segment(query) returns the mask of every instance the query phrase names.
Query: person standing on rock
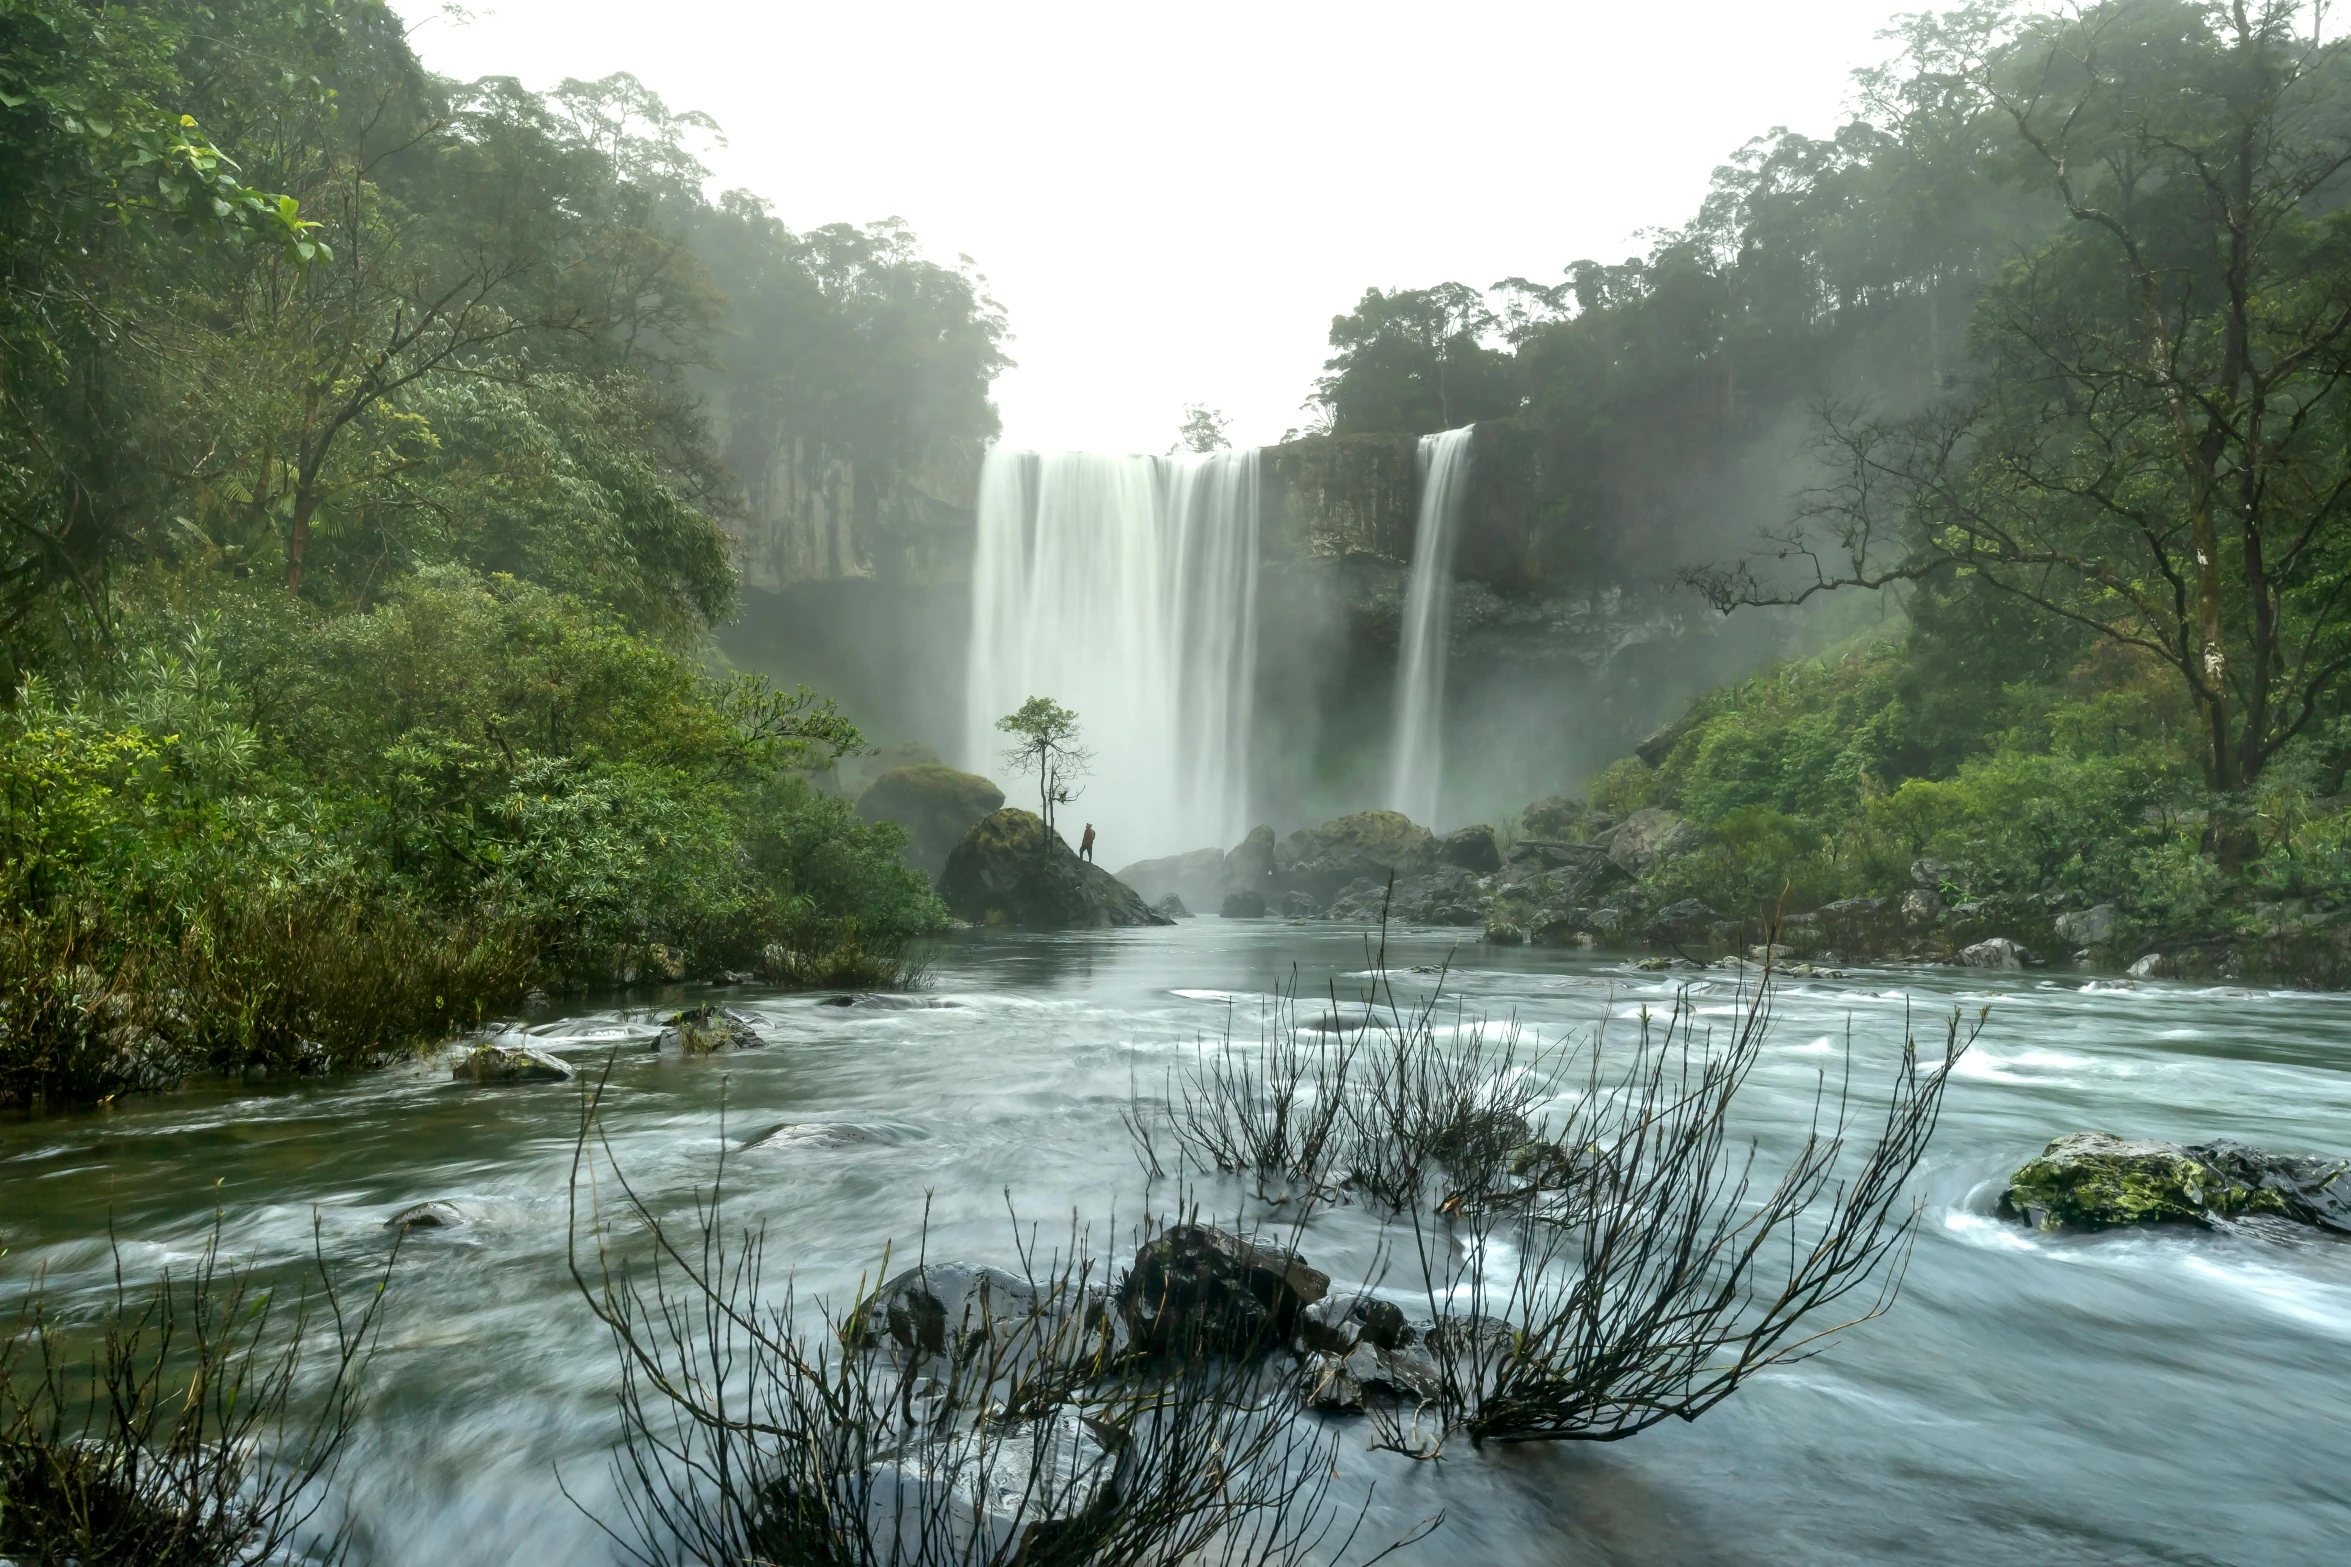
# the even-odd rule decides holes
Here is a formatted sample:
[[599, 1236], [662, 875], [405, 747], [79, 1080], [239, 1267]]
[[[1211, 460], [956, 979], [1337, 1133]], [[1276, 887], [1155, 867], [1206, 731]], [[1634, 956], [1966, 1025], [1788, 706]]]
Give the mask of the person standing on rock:
[[1089, 862], [1093, 861], [1093, 852], [1097, 834], [1093, 824], [1087, 822], [1081, 839], [1080, 852], [1081, 857]]

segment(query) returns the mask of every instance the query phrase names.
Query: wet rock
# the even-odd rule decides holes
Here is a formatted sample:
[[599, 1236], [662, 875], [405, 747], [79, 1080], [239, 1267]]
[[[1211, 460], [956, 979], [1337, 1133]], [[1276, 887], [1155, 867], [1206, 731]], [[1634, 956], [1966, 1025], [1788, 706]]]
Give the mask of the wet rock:
[[1377, 1348], [1393, 1348], [1404, 1342], [1409, 1330], [1402, 1310], [1394, 1304], [1368, 1295], [1328, 1296], [1302, 1309], [1298, 1342], [1302, 1349], [1345, 1355], [1363, 1341]]
[[1973, 944], [1960, 950], [1954, 960], [1962, 966], [1987, 969], [2018, 970], [2024, 966], [2028, 951], [2006, 937], [1994, 937]]
[[1391, 873], [1400, 879], [1426, 874], [1437, 864], [1435, 840], [1427, 830], [1395, 811], [1376, 810], [1353, 813], [1292, 834], [1275, 846], [1273, 877], [1283, 890], [1301, 890], [1326, 903], [1352, 882], [1366, 878], [1384, 882]]
[[1287, 1249], [1238, 1237], [1207, 1225], [1187, 1224], [1170, 1227], [1144, 1244], [1118, 1288], [1117, 1304], [1137, 1342], [1158, 1353], [1186, 1353], [1202, 1350], [1251, 1351], [1288, 1341], [1295, 1333], [1302, 1310], [1327, 1296], [1330, 1280]]
[[1153, 911], [1172, 921], [1191, 918], [1190, 911], [1181, 897], [1177, 893], [1170, 891], [1152, 904]]
[[2140, 979], [2165, 976], [2168, 969], [2167, 955], [2159, 952], [2151, 952], [2142, 956], [2131, 964], [2127, 971], [2131, 978]]
[[463, 1226], [467, 1222], [462, 1212], [450, 1203], [435, 1200], [419, 1203], [407, 1208], [385, 1221], [385, 1228], [403, 1233], [412, 1230], [451, 1229]]
[[2351, 1234], [2351, 1161], [2271, 1154], [2228, 1138], [2188, 1146], [2185, 1152], [2247, 1193], [2243, 1212], [2262, 1213]]
[[938, 888], [951, 913], [975, 923], [1054, 928], [1104, 928], [1172, 924], [1171, 918], [1154, 912], [1134, 889], [1101, 868], [1079, 858], [1057, 832], [1048, 832], [1036, 814], [1010, 807], [993, 812], [971, 828], [949, 856]]
[[1379, 1351], [1370, 1343], [1359, 1343], [1345, 1352], [1320, 1352], [1308, 1355], [1302, 1366], [1301, 1398], [1307, 1405], [1325, 1412], [1361, 1412], [1371, 1394], [1370, 1383], [1379, 1376]]
[[894, 821], [906, 829], [905, 859], [934, 880], [944, 870], [948, 857], [970, 829], [1004, 804], [1004, 792], [990, 780], [933, 762], [885, 770], [860, 792], [854, 811], [863, 821]]
[[1479, 824], [1463, 828], [1440, 839], [1436, 846], [1440, 863], [1459, 867], [1474, 873], [1490, 873], [1500, 870], [1502, 862], [1494, 830], [1490, 825]]
[[1117, 1428], [1064, 1405], [1033, 1420], [987, 1424], [909, 1446], [875, 1468], [869, 1510], [884, 1557], [894, 1562], [938, 1559], [942, 1538], [957, 1542], [947, 1548], [957, 1561], [1039, 1563], [1083, 1560], [1108, 1511], [1117, 1505], [1125, 1440]]
[[1039, 1292], [1023, 1277], [988, 1265], [944, 1261], [908, 1269], [885, 1282], [865, 1304], [859, 1318], [867, 1340], [877, 1342], [885, 1336], [907, 1354], [933, 1357], [964, 1346], [974, 1335], [992, 1335], [1035, 1320], [1041, 1311]]
[[1292, 890], [1282, 895], [1280, 908], [1283, 915], [1289, 918], [1312, 918], [1320, 912], [1320, 905], [1311, 894], [1300, 890]]
[[461, 1055], [452, 1066], [452, 1081], [478, 1085], [495, 1086], [569, 1080], [574, 1073], [564, 1062], [533, 1046], [492, 1041]]
[[1326, 1011], [1299, 1025], [1301, 1032], [1332, 1034], [1353, 1034], [1374, 1026], [1377, 1021], [1376, 1014], [1364, 1008], [1342, 1008], [1335, 1011]]
[[2351, 1232], [2351, 1163], [2272, 1155], [2226, 1140], [2187, 1147], [2167, 1142], [2121, 1139], [2105, 1133], [2075, 1133], [2053, 1140], [2040, 1156], [2017, 1169], [2001, 1199], [2000, 1212], [2047, 1229], [2098, 1229], [2169, 1222], [2203, 1223], [2266, 1216]]
[[[716, 1005], [707, 1005], [675, 1013], [655, 1037], [654, 1050], [694, 1056], [763, 1047], [766, 1042], [747, 1015]], [[831, 1000], [832, 1005], [850, 1005], [855, 997]]]
[[1654, 806], [1635, 811], [1601, 837], [1611, 860], [1630, 875], [1639, 876], [1664, 861], [1696, 849], [1701, 839], [1697, 829], [1676, 813]]
[[1934, 858], [1920, 858], [1913, 861], [1909, 871], [1913, 887], [1939, 893], [1941, 885], [1947, 878], [1949, 868], [1945, 862]]
[[1227, 919], [1246, 919], [1263, 918], [1267, 912], [1266, 900], [1260, 893], [1248, 890], [1237, 890], [1224, 896], [1220, 908], [1220, 917]]
[[1528, 940], [1528, 933], [1524, 926], [1506, 918], [1490, 917], [1484, 925], [1483, 938], [1489, 944], [1505, 946], [1525, 945]]

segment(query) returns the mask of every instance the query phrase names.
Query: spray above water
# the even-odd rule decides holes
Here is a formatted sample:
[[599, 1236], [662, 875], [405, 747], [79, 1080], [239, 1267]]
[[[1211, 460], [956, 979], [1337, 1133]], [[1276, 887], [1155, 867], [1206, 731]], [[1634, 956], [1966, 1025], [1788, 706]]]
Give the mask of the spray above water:
[[1452, 565], [1466, 490], [1473, 425], [1421, 438], [1416, 455], [1421, 479], [1412, 562], [1403, 620], [1388, 793], [1389, 806], [1427, 827], [1436, 823], [1442, 780], [1442, 718]]
[[1248, 742], [1256, 661], [1255, 610], [1258, 542], [1258, 457], [1254, 450], [1194, 458], [991, 451], [982, 471], [963, 765], [991, 777], [1001, 771], [995, 720], [1039, 694], [1076, 710], [1096, 759], [1092, 776], [1067, 811], [1068, 824], [1095, 823], [1109, 864], [1238, 841], [1248, 827]]

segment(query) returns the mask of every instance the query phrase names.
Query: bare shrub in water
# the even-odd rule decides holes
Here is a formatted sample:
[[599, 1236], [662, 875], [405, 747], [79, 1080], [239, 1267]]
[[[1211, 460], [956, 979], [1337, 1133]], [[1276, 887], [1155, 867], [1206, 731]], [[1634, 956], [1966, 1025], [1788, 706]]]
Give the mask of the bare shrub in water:
[[[1829, 1334], [1883, 1313], [1899, 1286], [1920, 1207], [1902, 1196], [1930, 1141], [1953, 1065], [1976, 1037], [1953, 1011], [1941, 1062], [1925, 1067], [1908, 1039], [1873, 1142], [1848, 1170], [1846, 1144], [1867, 1128], [1847, 1081], [1832, 1093], [1824, 1080], [1803, 1138], [1774, 1181], [1758, 1180], [1756, 1148], [1734, 1138], [1731, 1113], [1769, 1032], [1771, 974], [1741, 994], [1725, 1043], [1699, 1028], [1686, 989], [1662, 1022], [1643, 1012], [1638, 1041], [1619, 1057], [1595, 1031], [1583, 1087], [1554, 1145], [1562, 1178], [1520, 1189], [1515, 1200], [1456, 1204], [1453, 1223], [1412, 1220], [1432, 1319], [1424, 1340], [1436, 1368], [1434, 1395], [1420, 1411], [1379, 1415], [1379, 1444], [1427, 1457], [1455, 1430], [1475, 1441], [1620, 1440], [1669, 1418], [1696, 1419], [1758, 1371], [1815, 1354]], [[1491, 1260], [1508, 1253], [1508, 1271], [1497, 1278]]]
[[357, 1412], [358, 1376], [372, 1347], [383, 1293], [380, 1281], [359, 1311], [348, 1314], [320, 1255], [318, 1297], [305, 1293], [288, 1315], [269, 1287], [220, 1258], [217, 1223], [200, 1261], [184, 1280], [165, 1274], [147, 1289], [133, 1287], [117, 1272], [111, 1303], [94, 1324], [71, 1324], [37, 1292], [0, 1345], [0, 1557], [31, 1567], [214, 1567], [285, 1559], [296, 1551], [318, 1564], [341, 1559], [345, 1534], [317, 1535], [310, 1528]]
[[1285, 1379], [1244, 1359], [1205, 1351], [1147, 1358], [1132, 1348], [1080, 1234], [1051, 1259], [1024, 1245], [1019, 1273], [986, 1272], [950, 1314], [871, 1297], [808, 1322], [790, 1296], [764, 1301], [765, 1230], [725, 1231], [724, 1158], [681, 1243], [614, 1169], [625, 1212], [652, 1245], [644, 1271], [615, 1259], [598, 1220], [592, 1264], [580, 1255], [578, 1193], [594, 1127], [594, 1098], [585, 1109], [573, 1181], [573, 1277], [612, 1335], [622, 1363], [620, 1473], [629, 1538], [614, 1536], [637, 1561], [748, 1567], [1037, 1567], [1189, 1561], [1235, 1567], [1344, 1559], [1353, 1538], [1329, 1501], [1334, 1441], [1303, 1420]]
[[1159, 1156], [1160, 1137], [1170, 1136], [1181, 1164], [1251, 1177], [1259, 1198], [1274, 1203], [1323, 1197], [1348, 1146], [1349, 1074], [1373, 1022], [1367, 1013], [1344, 1019], [1333, 990], [1329, 1013], [1312, 1028], [1301, 1025], [1294, 977], [1291, 990], [1277, 991], [1262, 1019], [1256, 1047], [1235, 1046], [1229, 1006], [1224, 1032], [1215, 1046], [1201, 1043], [1195, 1062], [1171, 1073], [1165, 1104], [1148, 1104], [1135, 1095], [1123, 1116], [1139, 1158], [1154, 1179], [1167, 1173]]

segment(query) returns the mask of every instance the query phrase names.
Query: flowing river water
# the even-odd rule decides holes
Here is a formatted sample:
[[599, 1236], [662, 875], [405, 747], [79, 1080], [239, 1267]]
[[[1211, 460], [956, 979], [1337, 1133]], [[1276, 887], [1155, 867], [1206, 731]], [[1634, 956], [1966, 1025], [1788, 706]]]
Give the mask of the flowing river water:
[[[1424, 1563], [2326, 1563], [2351, 1559], [2351, 1241], [2178, 1231], [2050, 1237], [1993, 1218], [1998, 1183], [2054, 1134], [2085, 1128], [2190, 1141], [2225, 1134], [2279, 1152], [2351, 1154], [2351, 998], [2103, 980], [2061, 969], [2006, 976], [1920, 968], [1788, 981], [1742, 1113], [1767, 1162], [1801, 1133], [1824, 1069], [1834, 1084], [1850, 1040], [1859, 1094], [1879, 1097], [1908, 1016], [1929, 1050], [1952, 1003], [1992, 1006], [1990, 1024], [1958, 1073], [1916, 1190], [1926, 1206], [1903, 1293], [1887, 1316], [1844, 1333], [1822, 1357], [1763, 1375], [1707, 1416], [1613, 1444], [1456, 1453], [1432, 1464], [1368, 1452], [1360, 1421], [1342, 1431], [1342, 1491], [1377, 1486], [1365, 1537], [1389, 1538], [1442, 1509], [1443, 1527], [1399, 1559]], [[351, 1080], [181, 1092], [93, 1113], [0, 1123], [0, 1289], [13, 1301], [40, 1270], [61, 1302], [93, 1301], [111, 1276], [110, 1223], [131, 1278], [195, 1257], [217, 1209], [233, 1255], [294, 1277], [320, 1218], [331, 1265], [354, 1281], [386, 1252], [385, 1217], [421, 1199], [455, 1203], [471, 1223], [410, 1236], [398, 1256], [364, 1427], [341, 1472], [364, 1558], [391, 1567], [614, 1560], [590, 1513], [614, 1518], [615, 1358], [565, 1270], [566, 1192], [580, 1103], [576, 1087], [456, 1088], [443, 1060]], [[842, 1008], [813, 997], [716, 992], [772, 1026], [771, 1049], [685, 1061], [644, 1050], [673, 995], [528, 1020], [539, 1041], [584, 1067], [619, 1045], [605, 1120], [620, 1166], [667, 1213], [685, 1212], [725, 1137], [737, 1145], [786, 1122], [860, 1127], [863, 1139], [780, 1138], [731, 1159], [732, 1212], [768, 1223], [772, 1255], [805, 1294], [846, 1295], [893, 1238], [906, 1254], [930, 1202], [929, 1256], [1012, 1263], [1009, 1205], [1050, 1235], [1079, 1213], [1105, 1251], [1151, 1204], [1119, 1110], [1234, 1016], [1238, 1038], [1257, 1038], [1257, 999], [1279, 983], [1360, 988], [1366, 940], [1358, 930], [1205, 920], [1135, 932], [969, 937], [944, 947], [919, 995]], [[1407, 934], [1389, 944], [1400, 992], [1430, 983], [1410, 967], [1453, 960], [1448, 995], [1545, 1040], [1667, 1003], [1683, 977], [1639, 973], [1605, 959]], [[1302, 1250], [1341, 1282], [1364, 1278], [1381, 1244], [1375, 1216], [1342, 1206], [1308, 1223]], [[1728, 1017], [1730, 976], [1706, 974], [1697, 1005]]]

